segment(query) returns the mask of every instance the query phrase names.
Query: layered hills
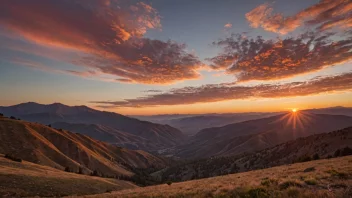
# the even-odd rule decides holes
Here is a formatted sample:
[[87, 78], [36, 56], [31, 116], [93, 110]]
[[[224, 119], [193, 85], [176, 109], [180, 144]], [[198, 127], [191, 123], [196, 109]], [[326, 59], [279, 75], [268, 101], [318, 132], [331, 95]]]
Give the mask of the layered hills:
[[166, 164], [164, 159], [155, 156], [143, 151], [137, 150], [130, 150], [106, 143], [78, 133], [73, 133], [65, 130], [52, 128], [41, 124], [18, 120], [0, 117], [0, 153], [12, 155], [24, 160], [35, 163], [52, 167], [63, 170], [68, 168], [70, 171], [77, 172], [81, 169], [84, 174], [89, 174], [95, 171], [102, 175], [112, 176], [121, 175], [130, 176], [134, 175], [133, 168], [165, 167]]

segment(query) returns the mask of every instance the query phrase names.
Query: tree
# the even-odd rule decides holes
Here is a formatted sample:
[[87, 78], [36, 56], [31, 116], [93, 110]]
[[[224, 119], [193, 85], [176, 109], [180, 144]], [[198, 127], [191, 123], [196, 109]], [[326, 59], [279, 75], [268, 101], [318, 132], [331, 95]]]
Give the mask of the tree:
[[317, 153], [313, 155], [313, 160], [319, 160], [320, 158], [318, 154]]
[[69, 167], [65, 167], [65, 171], [67, 172], [71, 172], [70, 168]]
[[12, 116], [9, 118], [12, 119], [16, 120], [16, 117]]
[[99, 176], [98, 172], [99, 171], [95, 170], [91, 173], [91, 176]]
[[339, 149], [335, 151], [334, 156], [335, 157], [339, 157], [340, 155], [340, 149]]
[[1, 112], [0, 115], [0, 117], [3, 117], [4, 116]]
[[83, 174], [83, 170], [82, 167], [79, 167], [78, 174]]
[[346, 147], [342, 150], [341, 155], [341, 156], [345, 156], [352, 155], [352, 149], [348, 147]]

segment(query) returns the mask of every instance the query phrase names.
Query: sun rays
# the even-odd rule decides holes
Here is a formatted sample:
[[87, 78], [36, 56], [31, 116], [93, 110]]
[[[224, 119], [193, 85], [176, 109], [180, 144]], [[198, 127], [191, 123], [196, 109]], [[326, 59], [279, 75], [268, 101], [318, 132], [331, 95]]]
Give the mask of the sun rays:
[[280, 117], [277, 121], [277, 122], [282, 121], [285, 123], [285, 128], [292, 127], [293, 130], [295, 131], [299, 130], [302, 131], [304, 130], [306, 125], [310, 122], [311, 118], [311, 114], [307, 112], [303, 111], [299, 111], [297, 108], [293, 108], [290, 112]]

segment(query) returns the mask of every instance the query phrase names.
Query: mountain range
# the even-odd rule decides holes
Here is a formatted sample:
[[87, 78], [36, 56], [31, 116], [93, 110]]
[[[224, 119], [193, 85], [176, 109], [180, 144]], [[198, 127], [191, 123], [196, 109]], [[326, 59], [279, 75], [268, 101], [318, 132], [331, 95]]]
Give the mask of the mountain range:
[[6, 107], [0, 107], [0, 112], [7, 116], [14, 116], [21, 119], [33, 122], [36, 122], [48, 125], [51, 124], [58, 126], [64, 129], [68, 129], [74, 132], [80, 132], [89, 128], [89, 130], [84, 132], [86, 134], [92, 134], [92, 132], [99, 132], [104, 135], [94, 135], [95, 139], [106, 141], [106, 138], [112, 138], [109, 142], [119, 145], [123, 145], [131, 148], [142, 149], [152, 152], [159, 149], [163, 149], [174, 146], [185, 140], [186, 136], [179, 130], [168, 125], [157, 124], [128, 117], [120, 114], [109, 112], [95, 110], [85, 106], [68, 106], [58, 103], [46, 105], [30, 102]]
[[[139, 119], [161, 124], [167, 124], [180, 130], [185, 134], [191, 136], [204, 129], [208, 128], [225, 126], [225, 125], [237, 123], [252, 120], [264, 118], [273, 116], [285, 113], [286, 112], [251, 112], [247, 113], [228, 113], [194, 114], [171, 114], [136, 116], [132, 116]], [[352, 116], [352, 107], [342, 107], [338, 106], [334, 107], [315, 109], [311, 109], [301, 110], [304, 112], [311, 113], [320, 114], [341, 115]]]
[[63, 170], [68, 169], [74, 172], [79, 172], [79, 168], [83, 173], [88, 174], [96, 171], [104, 175], [114, 176], [119, 175], [131, 176], [134, 175], [133, 168], [144, 168], [157, 167], [161, 168], [167, 165], [166, 161], [162, 158], [154, 156], [144, 151], [130, 150], [96, 140], [84, 135], [50, 127], [41, 124], [18, 120], [0, 117], [0, 153], [10, 155], [31, 162], [52, 167]]
[[352, 155], [352, 127], [342, 129], [326, 133], [321, 133], [300, 138], [277, 145], [257, 152], [247, 153], [243, 153], [233, 156], [207, 158], [183, 163], [164, 169], [153, 174], [157, 179], [164, 181], [183, 181], [208, 177], [231, 174], [232, 173], [243, 172], [288, 164], [313, 160], [330, 158], [348, 155]]
[[351, 126], [352, 124], [352, 117], [340, 115], [315, 114], [307, 112], [297, 112], [278, 115], [260, 119], [231, 124], [226, 126], [203, 129], [190, 139], [184, 144], [178, 147], [178, 151], [176, 151], [176, 155], [183, 158], [204, 158], [214, 156], [223, 156], [236, 155], [245, 152], [254, 152], [280, 144], [289, 141], [294, 140], [300, 137], [305, 137], [310, 135], [332, 131]]

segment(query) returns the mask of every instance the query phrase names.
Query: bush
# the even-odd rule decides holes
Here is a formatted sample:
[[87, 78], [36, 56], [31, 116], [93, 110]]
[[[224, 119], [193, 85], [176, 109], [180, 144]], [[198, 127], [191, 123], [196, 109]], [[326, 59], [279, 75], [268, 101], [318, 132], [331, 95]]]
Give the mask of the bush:
[[288, 197], [296, 197], [294, 198], [299, 197], [300, 197], [300, 192], [297, 188], [293, 187], [291, 187], [287, 189], [286, 192]]
[[314, 179], [310, 179], [303, 181], [308, 185], [316, 185], [317, 183], [318, 182]]
[[99, 176], [98, 172], [99, 171], [95, 170], [91, 173], [91, 176]]
[[341, 156], [345, 156], [352, 155], [352, 149], [348, 147], [345, 147], [341, 152]]
[[71, 171], [69, 167], [65, 167], [65, 170], [64, 171], [68, 172], [72, 172]]
[[82, 167], [79, 167], [78, 174], [83, 174], [83, 170]]
[[279, 186], [280, 190], [282, 190], [286, 189], [290, 187], [302, 187], [302, 185], [294, 181], [287, 181], [285, 182], [280, 184]]
[[22, 162], [22, 159], [12, 156], [14, 155], [6, 154], [4, 157], [13, 161], [20, 162]]
[[0, 112], [0, 117], [3, 117], [5, 115], [1, 113]]
[[263, 179], [265, 180], [261, 181], [261, 185], [269, 187], [269, 186], [273, 185], [277, 185], [278, 183], [278, 181], [274, 179]]
[[339, 157], [340, 155], [340, 149], [339, 149], [335, 151], [334, 156], [335, 157]]
[[170, 186], [172, 183], [172, 181], [167, 181], [166, 184]]
[[305, 155], [300, 157], [295, 161], [299, 163], [300, 162], [307, 162], [312, 160], [310, 156]]
[[319, 160], [320, 158], [318, 154], [317, 153], [313, 155], [313, 160]]
[[267, 191], [263, 188], [256, 188], [249, 190], [248, 193], [251, 198], [268, 198], [270, 197]]
[[310, 168], [306, 168], [303, 172], [311, 172], [316, 170], [315, 167], [308, 167]]
[[17, 120], [17, 118], [13, 116], [11, 116], [10, 119]]

